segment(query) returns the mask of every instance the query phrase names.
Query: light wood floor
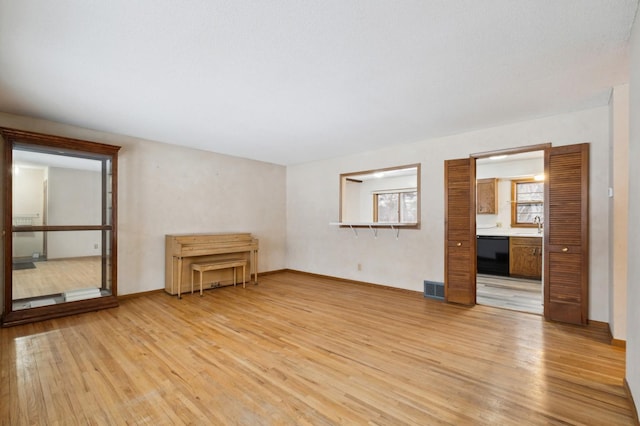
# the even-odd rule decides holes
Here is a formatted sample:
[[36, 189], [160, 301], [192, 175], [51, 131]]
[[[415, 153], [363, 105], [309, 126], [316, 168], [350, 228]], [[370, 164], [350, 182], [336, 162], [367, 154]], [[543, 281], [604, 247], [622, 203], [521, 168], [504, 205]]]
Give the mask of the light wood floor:
[[479, 304], [538, 314], [543, 314], [542, 287], [542, 282], [539, 280], [533, 280], [477, 274], [476, 301]]
[[261, 277], [260, 284], [208, 290], [203, 297], [186, 295], [181, 301], [162, 292], [124, 300], [118, 308], [0, 330], [0, 423], [8, 425], [45, 424], [240, 425], [332, 425], [336, 424], [415, 425], [451, 424], [526, 425], [558, 424], [623, 425], [632, 423], [630, 404], [623, 389], [625, 350], [608, 344], [606, 332], [600, 328], [571, 326], [545, 322], [542, 317], [483, 306], [467, 308], [423, 298], [423, 294], [355, 284], [287, 272]]

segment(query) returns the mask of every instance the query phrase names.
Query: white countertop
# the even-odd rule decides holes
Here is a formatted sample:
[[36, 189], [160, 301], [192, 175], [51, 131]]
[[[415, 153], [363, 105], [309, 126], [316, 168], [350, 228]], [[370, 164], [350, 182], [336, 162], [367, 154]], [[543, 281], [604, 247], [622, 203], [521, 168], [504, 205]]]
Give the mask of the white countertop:
[[517, 229], [492, 227], [493, 228], [476, 228], [476, 236], [499, 236], [522, 237], [533, 237], [542, 238], [544, 234], [540, 234], [536, 228], [526, 229], [521, 230]]

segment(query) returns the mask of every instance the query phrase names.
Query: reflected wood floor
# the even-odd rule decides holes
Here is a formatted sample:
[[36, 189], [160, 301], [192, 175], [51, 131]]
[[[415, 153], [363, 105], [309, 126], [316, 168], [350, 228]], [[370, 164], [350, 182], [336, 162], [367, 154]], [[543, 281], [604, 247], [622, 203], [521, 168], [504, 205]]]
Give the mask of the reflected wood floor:
[[572, 326], [546, 322], [538, 316], [484, 306], [464, 307], [426, 299], [419, 293], [351, 283], [290, 272], [262, 276], [260, 284], [207, 290], [203, 298], [188, 294], [181, 300], [161, 292], [123, 300], [118, 308], [0, 330], [0, 423], [10, 425], [43, 424], [122, 424], [167, 425], [181, 424], [304, 425], [365, 424], [389, 425], [484, 424], [490, 425], [551, 424], [623, 425], [632, 423], [630, 403], [623, 389], [625, 349], [609, 345], [606, 331], [601, 328]]
[[69, 290], [93, 287], [100, 288], [102, 284], [101, 265], [101, 256], [90, 256], [89, 257], [71, 258], [57, 260], [35, 261], [35, 269], [16, 270], [12, 271], [13, 287], [13, 299], [15, 300], [61, 293]]
[[543, 314], [542, 289], [542, 281], [526, 279], [477, 274], [476, 297], [476, 303], [484, 305], [491, 306], [538, 314]]

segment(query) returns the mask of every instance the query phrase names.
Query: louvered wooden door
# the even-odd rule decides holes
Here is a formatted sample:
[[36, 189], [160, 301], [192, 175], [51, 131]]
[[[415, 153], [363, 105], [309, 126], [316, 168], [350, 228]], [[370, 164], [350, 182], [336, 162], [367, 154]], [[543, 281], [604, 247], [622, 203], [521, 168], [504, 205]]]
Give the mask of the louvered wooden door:
[[445, 301], [450, 302], [471, 305], [476, 303], [476, 249], [475, 226], [475, 159], [445, 160]]
[[547, 149], [545, 153], [545, 174], [546, 178], [545, 193], [545, 215], [544, 279], [545, 293], [544, 314], [546, 319], [577, 324], [586, 324], [588, 320], [588, 182], [589, 144], [578, 144]]

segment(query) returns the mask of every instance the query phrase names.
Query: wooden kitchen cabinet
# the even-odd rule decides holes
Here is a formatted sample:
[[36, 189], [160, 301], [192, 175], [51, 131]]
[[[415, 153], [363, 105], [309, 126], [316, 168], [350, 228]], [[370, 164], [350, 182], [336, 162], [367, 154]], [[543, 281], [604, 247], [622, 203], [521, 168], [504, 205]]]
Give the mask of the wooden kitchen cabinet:
[[487, 179], [478, 179], [476, 182], [476, 194], [477, 214], [497, 214], [497, 178], [489, 178]]
[[542, 273], [542, 238], [538, 237], [510, 237], [509, 261], [510, 265], [509, 271], [511, 276], [535, 279], [541, 279]]

